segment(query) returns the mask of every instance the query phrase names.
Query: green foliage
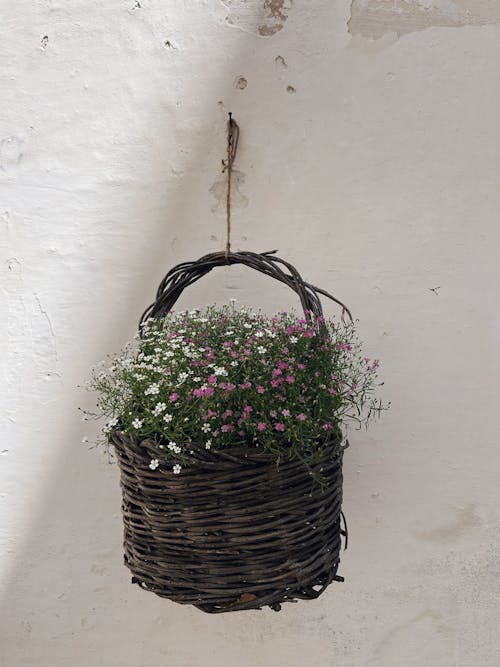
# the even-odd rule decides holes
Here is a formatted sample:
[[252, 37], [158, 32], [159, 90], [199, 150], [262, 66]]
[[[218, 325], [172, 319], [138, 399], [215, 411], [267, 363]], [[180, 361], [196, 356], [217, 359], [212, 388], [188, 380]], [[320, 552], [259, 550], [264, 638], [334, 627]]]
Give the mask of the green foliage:
[[[185, 458], [184, 452], [196, 446], [214, 450], [236, 446], [259, 447], [279, 457], [295, 457], [311, 462], [322, 441], [349, 420], [365, 424], [384, 407], [375, 396], [378, 363], [363, 356], [353, 323], [326, 321], [322, 318], [310, 322], [285, 312], [271, 317], [230, 306], [211, 306], [202, 311], [171, 313], [166, 318], [147, 321], [139, 335], [103, 370], [93, 372], [90, 388], [97, 391], [97, 402], [100, 413], [107, 418], [104, 435], [115, 429], [141, 438], [153, 438], [161, 444], [165, 459], [178, 473]], [[154, 468], [164, 462], [153, 460], [150, 467]]]

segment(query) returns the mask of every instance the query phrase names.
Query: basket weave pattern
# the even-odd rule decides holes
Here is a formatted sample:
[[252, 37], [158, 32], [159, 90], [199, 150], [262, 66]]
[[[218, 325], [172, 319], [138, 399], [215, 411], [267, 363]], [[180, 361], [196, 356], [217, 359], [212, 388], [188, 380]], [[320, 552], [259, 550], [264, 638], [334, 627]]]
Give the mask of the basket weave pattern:
[[125, 563], [134, 575], [133, 582], [159, 595], [180, 603], [191, 604], [209, 613], [259, 608], [266, 605], [278, 611], [283, 601], [317, 598], [337, 576], [341, 543], [342, 459], [340, 435], [324, 447], [323, 458], [312, 469], [321, 470], [329, 485], [322, 489], [301, 462], [295, 460], [282, 462], [278, 467], [270, 455], [255, 449], [230, 449], [214, 453], [193, 449], [192, 460], [180, 476], [173, 474], [170, 467], [153, 471], [148, 468], [150, 460], [162, 454], [158, 444], [150, 439], [141, 441], [115, 433], [112, 437], [120, 466], [123, 503]]

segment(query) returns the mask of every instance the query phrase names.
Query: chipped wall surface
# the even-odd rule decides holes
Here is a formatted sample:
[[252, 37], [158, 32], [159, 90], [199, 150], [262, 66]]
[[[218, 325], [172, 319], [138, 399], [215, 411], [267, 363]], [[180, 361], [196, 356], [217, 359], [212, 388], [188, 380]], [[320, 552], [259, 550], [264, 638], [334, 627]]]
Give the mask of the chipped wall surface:
[[[500, 93], [500, 18], [498, 2], [463, 0], [216, 1], [130, 0], [78, 3], [19, 0], [1, 26], [0, 188], [2, 368], [0, 468], [0, 667], [208, 667], [225, 664], [235, 667], [498, 667], [499, 515], [498, 507], [500, 331], [498, 189]], [[393, 407], [369, 432], [352, 431], [345, 459], [345, 504], [351, 537], [340, 567], [346, 583], [333, 585], [317, 601], [285, 606], [279, 615], [269, 610], [211, 617], [147, 594], [131, 584], [122, 563], [119, 476], [104, 454], [80, 442], [95, 435], [97, 426], [81, 422], [76, 408], [89, 402], [79, 389], [91, 365], [129, 338], [164, 273], [174, 264], [224, 247], [224, 177], [221, 172], [227, 112], [232, 111], [242, 127], [234, 176], [233, 247], [262, 251], [276, 248], [312, 281], [335, 294], [353, 308], [368, 355], [382, 358], [383, 392]], [[270, 311], [295, 305], [292, 293], [234, 266], [207, 277], [182, 297], [186, 307], [231, 299]]]
[[352, 0], [351, 9], [351, 16], [348, 23], [350, 33], [373, 39], [377, 39], [388, 33], [394, 33], [399, 36], [403, 34], [435, 27], [460, 27], [469, 26], [500, 25], [500, 6], [498, 2], [475, 0]]

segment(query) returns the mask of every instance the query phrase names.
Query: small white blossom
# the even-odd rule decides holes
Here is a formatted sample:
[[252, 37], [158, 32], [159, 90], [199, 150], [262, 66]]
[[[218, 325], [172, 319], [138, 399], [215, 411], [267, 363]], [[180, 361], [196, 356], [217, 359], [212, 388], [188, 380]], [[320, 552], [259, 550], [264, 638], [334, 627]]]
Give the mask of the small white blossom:
[[212, 440], [210, 439], [206, 441], [205, 447], [208, 451], [211, 448]]
[[172, 414], [168, 413], [167, 413], [163, 416], [163, 420], [168, 423], [171, 422], [173, 418]]
[[201, 430], [205, 433], [207, 433], [211, 431], [211, 427], [209, 423], [204, 423], [201, 428]]
[[230, 364], [233, 368], [234, 367], [238, 366], [238, 362], [235, 360], [234, 360], [230, 362]]
[[245, 323], [244, 322], [243, 327], [247, 329], [251, 329], [252, 327], [253, 326], [249, 323]]
[[255, 333], [255, 337], [257, 338], [261, 338], [264, 337], [264, 333], [262, 331], [258, 331]]
[[201, 380], [201, 378], [197, 376], [198, 377], [194, 377], [193, 380], [195, 382], [200, 382]]
[[155, 395], [159, 394], [159, 384], [157, 383], [153, 383], [144, 391], [145, 395]]
[[181, 465], [177, 464], [175, 464], [172, 469], [174, 474], [180, 474], [182, 468]]
[[155, 470], [159, 465], [159, 460], [157, 459], [152, 459], [149, 465], [149, 467], [151, 470]]
[[214, 370], [214, 374], [223, 376], [227, 376], [228, 374], [227, 370], [225, 368], [221, 367], [215, 367]]
[[264, 354], [266, 352], [266, 348], [262, 346], [258, 346], [257, 349], [257, 350], [260, 354]]
[[136, 418], [132, 421], [132, 425], [135, 429], [139, 429], [142, 427], [143, 423], [143, 421], [137, 418]]
[[298, 338], [295, 336], [291, 336], [290, 338], [290, 342], [292, 343], [296, 343], [298, 342]]
[[166, 408], [167, 407], [165, 403], [163, 402], [158, 402], [153, 411], [153, 415], [156, 416], [160, 415]]
[[181, 447], [177, 445], [178, 444], [172, 441], [168, 445], [168, 449], [169, 449], [175, 453], [180, 453], [181, 451]]

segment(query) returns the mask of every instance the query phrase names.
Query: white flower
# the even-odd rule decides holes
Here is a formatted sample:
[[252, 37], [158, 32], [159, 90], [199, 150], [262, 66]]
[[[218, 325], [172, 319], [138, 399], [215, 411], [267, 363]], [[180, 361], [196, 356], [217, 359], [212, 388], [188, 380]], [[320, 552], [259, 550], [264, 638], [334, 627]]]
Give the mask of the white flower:
[[175, 464], [172, 469], [174, 474], [180, 474], [182, 468], [179, 464]]
[[225, 368], [221, 367], [215, 367], [214, 370], [214, 374], [216, 375], [227, 376], [228, 374], [227, 370]]
[[142, 427], [143, 423], [143, 421], [137, 418], [136, 418], [132, 421], [132, 425], [135, 429], [139, 429]]
[[201, 430], [205, 433], [207, 433], [211, 431], [211, 427], [209, 423], [204, 423], [201, 428]]
[[262, 346], [258, 346], [257, 349], [257, 350], [260, 354], [264, 354], [266, 352], [266, 348]]
[[151, 470], [155, 470], [159, 465], [159, 460], [157, 459], [152, 459], [149, 465], [149, 467]]
[[163, 416], [163, 420], [168, 423], [171, 422], [173, 418], [172, 414], [168, 413], [167, 413]]
[[159, 394], [159, 384], [157, 383], [153, 383], [144, 391], [145, 395], [154, 395]]
[[298, 342], [298, 338], [294, 336], [291, 336], [290, 338], [290, 342], [292, 343], [296, 343]]
[[163, 402], [158, 402], [153, 411], [153, 415], [156, 416], [160, 415], [166, 408], [167, 407], [165, 403]]
[[230, 364], [233, 368], [234, 367], [238, 366], [238, 362], [235, 360], [234, 360], [230, 362]]
[[224, 333], [224, 336], [229, 336], [234, 335], [234, 331], [230, 330]]
[[251, 329], [252, 327], [253, 326], [249, 323], [245, 323], [244, 322], [243, 327], [247, 329]]
[[205, 447], [208, 451], [211, 448], [212, 440], [210, 439], [206, 441]]
[[265, 334], [261, 331], [257, 331], [255, 334], [255, 337], [258, 338], [262, 338], [264, 335]]
[[181, 447], [177, 445], [178, 444], [172, 441], [168, 445], [168, 449], [169, 449], [175, 453], [180, 453], [181, 451]]
[[136, 373], [138, 374], [134, 374], [135, 379], [139, 380], [140, 381], [146, 378], [145, 377], [143, 374]]
[[201, 378], [197, 376], [198, 377], [194, 377], [193, 380], [195, 382], [200, 382], [201, 380]]

